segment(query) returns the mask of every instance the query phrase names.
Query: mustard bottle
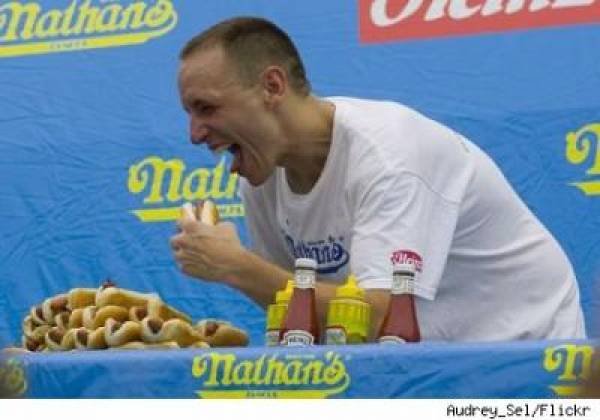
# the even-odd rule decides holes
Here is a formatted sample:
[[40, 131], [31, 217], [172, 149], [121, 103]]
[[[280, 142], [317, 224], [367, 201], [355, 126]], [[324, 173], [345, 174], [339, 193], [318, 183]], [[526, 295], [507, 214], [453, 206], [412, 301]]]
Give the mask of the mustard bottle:
[[268, 306], [267, 311], [266, 323], [265, 344], [267, 346], [275, 346], [279, 345], [280, 337], [280, 331], [283, 325], [287, 313], [288, 305], [292, 295], [294, 287], [294, 281], [290, 279], [287, 282], [285, 288], [277, 292], [275, 298], [275, 303]]
[[369, 303], [365, 302], [365, 291], [357, 285], [357, 280], [354, 275], [350, 275], [345, 284], [337, 288], [335, 298], [329, 302], [325, 336], [325, 344], [355, 344], [366, 343], [370, 324], [370, 315], [371, 309]]

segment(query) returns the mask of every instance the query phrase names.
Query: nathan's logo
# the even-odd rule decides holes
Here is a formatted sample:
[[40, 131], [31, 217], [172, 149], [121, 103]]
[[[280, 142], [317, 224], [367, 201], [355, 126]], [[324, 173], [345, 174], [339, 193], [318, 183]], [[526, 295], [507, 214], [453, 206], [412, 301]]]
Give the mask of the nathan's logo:
[[0, 57], [8, 57], [120, 46], [139, 44], [144, 43], [153, 38], [160, 37], [174, 28], [177, 22], [177, 15], [171, 0], [128, 1], [112, 0], [72, 0], [65, 9], [42, 9], [40, 3], [13, 1], [0, 5]]
[[557, 383], [550, 387], [558, 397], [571, 397], [579, 395], [583, 389], [582, 382], [589, 379], [593, 370], [599, 367], [598, 361], [594, 356], [594, 347], [587, 345], [564, 344], [564, 345], [546, 348], [544, 357], [543, 366], [546, 371], [557, 374]]
[[144, 222], [155, 222], [172, 221], [180, 218], [180, 205], [187, 201], [194, 201], [207, 199], [233, 201], [229, 203], [217, 205], [221, 218], [238, 217], [244, 216], [244, 209], [237, 196], [238, 174], [231, 174], [227, 171], [224, 158], [213, 168], [195, 168], [188, 172], [185, 163], [178, 159], [164, 160], [156, 156], [150, 156], [130, 166], [128, 180], [128, 189], [130, 193], [137, 195], [144, 195], [143, 204], [145, 208], [137, 209], [130, 211]]
[[16, 359], [12, 358], [1, 362], [0, 363], [0, 398], [16, 398], [21, 396], [27, 391], [27, 382], [24, 368], [22, 363]]
[[569, 132], [566, 137], [566, 157], [569, 162], [576, 165], [580, 165], [586, 163], [589, 167], [586, 172], [590, 179], [580, 182], [571, 183], [587, 195], [600, 195], [600, 123], [593, 123], [585, 126], [574, 132]]
[[310, 241], [297, 240], [287, 233], [281, 232], [284, 236], [289, 252], [293, 255], [294, 259], [301, 258], [310, 258], [316, 261], [318, 265], [317, 272], [321, 274], [331, 274], [336, 272], [347, 264], [349, 260], [349, 252], [343, 247], [343, 238], [336, 239], [332, 235], [325, 239]]
[[600, 22], [600, 0], [360, 0], [359, 9], [360, 38], [362, 42], [371, 43], [399, 40], [507, 31], [532, 28], [596, 22]]
[[262, 355], [257, 358], [239, 360], [235, 354], [208, 353], [193, 358], [192, 375], [202, 381], [202, 388], [195, 393], [202, 398], [325, 398], [341, 393], [347, 389], [350, 384], [350, 377], [341, 356], [334, 352], [327, 352], [322, 359], [312, 354], [288, 355], [280, 360], [278, 354]]

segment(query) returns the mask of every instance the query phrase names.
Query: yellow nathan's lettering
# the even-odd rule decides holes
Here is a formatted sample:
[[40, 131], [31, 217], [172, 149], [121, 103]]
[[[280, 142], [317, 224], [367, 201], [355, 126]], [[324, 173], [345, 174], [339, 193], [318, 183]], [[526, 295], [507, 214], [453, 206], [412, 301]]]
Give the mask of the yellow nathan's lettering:
[[107, 5], [103, 10], [101, 10], [95, 25], [95, 31], [100, 32], [104, 32], [113, 31], [117, 30], [118, 26], [117, 26], [119, 17], [122, 11], [122, 6], [118, 4]]
[[79, 7], [78, 11], [77, 18], [73, 31], [76, 34], [90, 34], [94, 33], [96, 25], [96, 21], [99, 13], [100, 12], [99, 8], [91, 6], [91, 0], [85, 0]]
[[185, 179], [183, 185], [183, 196], [187, 201], [203, 200], [209, 197], [209, 186], [211, 175], [211, 170], [204, 168], [200, 168], [191, 172]]
[[303, 370], [303, 375], [301, 383], [306, 385], [308, 384], [319, 385], [323, 383], [323, 371], [324, 365], [322, 361], [318, 360], [314, 360], [307, 363]]
[[27, 381], [22, 363], [16, 359], [9, 359], [0, 362], [0, 387], [3, 391], [3, 397], [8, 398], [16, 398], [24, 394], [27, 389]]
[[[235, 198], [235, 193], [237, 186], [238, 178], [237, 174], [230, 174], [226, 171], [224, 158], [214, 169], [204, 168], [198, 168], [185, 175], [186, 165], [180, 159], [164, 160], [155, 156], [151, 156], [130, 167], [129, 172], [128, 185], [129, 191], [135, 194], [146, 193], [145, 204], [153, 204], [162, 203], [166, 200], [170, 202], [177, 202], [182, 199], [189, 201], [203, 200], [210, 198], [215, 200], [224, 198], [231, 199]], [[219, 208], [222, 217], [236, 217], [243, 216], [243, 211], [232, 204]]]
[[544, 365], [544, 369], [549, 372], [559, 371], [561, 373], [558, 379], [564, 381], [574, 381], [582, 378], [587, 379], [591, 372], [592, 364], [592, 360], [594, 353], [593, 347], [585, 345], [580, 346], [571, 344], [567, 344], [545, 349]]
[[600, 175], [600, 123], [593, 123], [585, 125], [576, 131], [569, 132], [566, 137], [566, 158], [571, 164], [580, 165], [587, 161], [590, 165], [586, 171], [587, 175], [593, 177], [577, 182], [573, 182], [569, 184], [579, 188], [586, 196], [600, 196], [600, 179], [596, 176]]
[[285, 367], [284, 363], [274, 358], [270, 358], [267, 364], [267, 367], [265, 375], [265, 384], [271, 384], [278, 385], [283, 383], [282, 377]]
[[232, 376], [232, 380], [233, 384], [238, 385], [248, 385], [252, 384], [252, 374], [255, 367], [254, 363], [246, 360], [239, 363], [233, 369]]
[[164, 203], [164, 198], [162, 194], [162, 187], [168, 179], [168, 186], [167, 199], [170, 201], [177, 201], [181, 198], [179, 187], [185, 166], [183, 161], [176, 159], [165, 161], [160, 158], [155, 156], [150, 156], [139, 163], [131, 166], [129, 170], [128, 187], [129, 191], [137, 194], [150, 190], [143, 202], [147, 204]]
[[147, 6], [143, 3], [133, 3], [126, 8], [123, 13], [123, 19], [118, 29], [138, 29], [143, 26], [144, 22], [144, 12]]
[[265, 382], [263, 375], [263, 369], [266, 356], [262, 355], [256, 362], [251, 383], [255, 385], [263, 385]]
[[[203, 377], [208, 371], [208, 377], [204, 382], [204, 386], [212, 386], [227, 385], [231, 384], [231, 379], [230, 377], [232, 368], [237, 357], [233, 354], [226, 354], [210, 353], [204, 355], [195, 357], [193, 361], [192, 370], [192, 375], [198, 378]], [[223, 367], [222, 373], [223, 380], [219, 380], [220, 367]]]
[[600, 175], [600, 123], [592, 123], [584, 126], [578, 130], [567, 134], [566, 139], [567, 144], [566, 151], [566, 156], [569, 162], [576, 164], [580, 164], [591, 158], [591, 167], [585, 172], [589, 175]]
[[47, 13], [46, 13], [40, 17], [35, 27], [34, 33], [36, 37], [45, 37], [56, 36], [60, 34], [60, 24], [62, 15], [59, 11], [53, 10]]
[[208, 356], [204, 355], [206, 356], [200, 356], [194, 357], [192, 365], [192, 376], [198, 378], [198, 377], [202, 377], [206, 372], [209, 367], [209, 363], [206, 360]]
[[174, 9], [171, 1], [165, 0], [158, 0], [154, 6], [150, 7], [145, 17], [145, 22], [147, 26], [154, 27], [159, 27], [167, 23], [171, 18], [174, 12]]
[[103, 0], [72, 0], [65, 9], [53, 8], [44, 11], [39, 3], [34, 1], [26, 2], [13, 1], [0, 6], [0, 57], [7, 57], [64, 51], [68, 48], [56, 48], [54, 44], [69, 45], [67, 41], [80, 41], [84, 34], [86, 43], [78, 43], [74, 50], [139, 44], [163, 35], [175, 27], [177, 20], [177, 13], [171, 0], [153, 0], [129, 2], [118, 0], [107, 1]]
[[62, 22], [61, 21], [60, 35], [66, 37], [70, 36], [73, 32], [72, 26], [73, 20], [77, 5], [77, 0], [73, 0], [71, 3], [64, 11]]
[[293, 360], [290, 362], [288, 362], [286, 367], [283, 373], [283, 382], [287, 385], [297, 385], [301, 383], [301, 377], [303, 365], [303, 360]]
[[[350, 378], [341, 357], [337, 353], [329, 352], [325, 355], [325, 360], [317, 360], [313, 355], [308, 355], [288, 357], [284, 360], [279, 360], [277, 353], [268, 357], [264, 354], [256, 359], [246, 359], [238, 361], [234, 354], [225, 354], [211, 353], [195, 357], [192, 366], [192, 375], [202, 380], [203, 389], [196, 392], [199, 397], [206, 398], [253, 398], [257, 397], [288, 398], [323, 398], [343, 392], [350, 385]], [[223, 390], [214, 387], [226, 386]]]
[[326, 359], [329, 363], [327, 367], [324, 370], [323, 380], [327, 384], [332, 385], [337, 383], [343, 380], [347, 375], [346, 369], [344, 363], [340, 359], [340, 355], [331, 351], [326, 354]]
[[[27, 40], [33, 36], [33, 28], [41, 9], [39, 5], [35, 3], [30, 3], [23, 5], [18, 2], [11, 2], [0, 6], [0, 35], [0, 41], [8, 42], [16, 40], [20, 38]], [[21, 27], [23, 28], [20, 34], [18, 31]]]

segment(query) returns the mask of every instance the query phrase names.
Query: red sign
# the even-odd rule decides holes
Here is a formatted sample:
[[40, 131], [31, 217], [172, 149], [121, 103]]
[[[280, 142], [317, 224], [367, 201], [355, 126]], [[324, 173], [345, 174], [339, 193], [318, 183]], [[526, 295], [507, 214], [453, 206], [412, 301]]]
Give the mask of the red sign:
[[544, 27], [600, 22], [600, 0], [359, 0], [360, 40], [365, 43], [376, 43], [401, 40], [508, 31]]

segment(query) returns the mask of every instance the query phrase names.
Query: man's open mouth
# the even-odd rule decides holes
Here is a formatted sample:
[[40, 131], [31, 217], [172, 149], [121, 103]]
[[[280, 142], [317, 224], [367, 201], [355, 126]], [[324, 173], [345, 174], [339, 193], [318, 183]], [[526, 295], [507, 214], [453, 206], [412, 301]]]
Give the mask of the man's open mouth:
[[241, 167], [242, 161], [241, 147], [237, 144], [234, 143], [230, 144], [225, 144], [212, 148], [210, 148], [212, 152], [216, 155], [220, 155], [226, 151], [230, 153], [233, 157], [233, 159], [230, 170], [231, 173], [237, 173]]
[[232, 145], [228, 147], [228, 151], [232, 154], [233, 158], [233, 160], [230, 169], [230, 173], [238, 173], [241, 167], [242, 163], [242, 157], [241, 148], [240, 146], [236, 144], [232, 144]]

